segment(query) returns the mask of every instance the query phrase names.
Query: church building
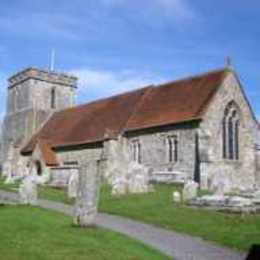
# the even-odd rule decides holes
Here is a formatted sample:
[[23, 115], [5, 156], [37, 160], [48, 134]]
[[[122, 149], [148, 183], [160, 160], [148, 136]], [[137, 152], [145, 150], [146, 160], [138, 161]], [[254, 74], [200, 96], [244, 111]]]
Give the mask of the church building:
[[226, 192], [235, 189], [252, 189], [260, 184], [260, 151], [257, 145], [257, 136], [259, 126], [236, 72], [230, 68], [225, 68], [158, 85], [147, 86], [133, 91], [76, 106], [75, 99], [77, 79], [72, 76], [33, 68], [29, 68], [9, 78], [7, 111], [3, 128], [3, 165], [9, 161], [13, 165], [12, 174], [21, 174], [28, 163], [34, 164], [39, 175], [46, 175], [52, 185], [66, 185], [71, 174], [77, 171], [80, 165], [93, 160], [100, 162], [100, 170], [104, 180], [112, 180], [114, 172], [123, 172], [130, 160], [148, 168], [151, 180], [168, 182], [182, 180], [195, 180], [203, 189], [212, 189], [221, 184]]

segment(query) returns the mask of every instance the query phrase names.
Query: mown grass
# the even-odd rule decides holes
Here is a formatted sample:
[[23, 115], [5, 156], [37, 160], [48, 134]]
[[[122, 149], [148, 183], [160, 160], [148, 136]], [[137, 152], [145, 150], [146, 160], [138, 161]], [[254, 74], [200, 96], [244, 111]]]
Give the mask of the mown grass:
[[54, 188], [46, 186], [39, 186], [38, 189], [39, 198], [55, 201], [67, 204], [72, 204], [76, 201], [73, 199], [68, 198], [67, 194], [67, 190], [63, 188]]
[[12, 184], [6, 184], [4, 183], [5, 179], [4, 177], [0, 175], [0, 189], [4, 190], [9, 191], [17, 192], [19, 187], [19, 183], [21, 182], [16, 182]]
[[[179, 190], [177, 186], [159, 184], [161, 185], [155, 185], [155, 192], [147, 194], [135, 195], [131, 194], [115, 197], [111, 195], [111, 188], [106, 185], [102, 186], [101, 191], [99, 209], [102, 212], [128, 217], [139, 221], [156, 225], [170, 230], [174, 230], [203, 238], [203, 239], [213, 241], [219, 244], [242, 250], [246, 250], [250, 248], [251, 244], [256, 243], [260, 244], [260, 215], [247, 215], [243, 216], [236, 214], [231, 214], [223, 213], [201, 209], [194, 209], [183, 205], [173, 204], [172, 199], [172, 194], [174, 190]], [[65, 203], [72, 204], [74, 200], [67, 200], [66, 190], [58, 190], [46, 187], [40, 187], [39, 197]], [[207, 191], [203, 191], [199, 194], [207, 194]]]
[[200, 209], [195, 209], [182, 205], [173, 204], [172, 199], [172, 193], [176, 188], [171, 185], [156, 185], [154, 193], [139, 195], [128, 195], [117, 197], [112, 197], [110, 189], [107, 185], [101, 189], [100, 211], [127, 217], [140, 221], [153, 224], [167, 229], [174, 230], [203, 238], [203, 239], [213, 241], [226, 246], [242, 250], [246, 250], [250, 248], [251, 244], [256, 243], [260, 244], [260, 215], [249, 215], [243, 216], [235, 214], [230, 214]]
[[95, 227], [84, 229], [77, 227], [73, 227], [71, 218], [55, 212], [49, 211], [34, 207], [10, 206], [0, 206], [0, 245], [1, 259], [16, 260], [33, 260], [37, 259], [42, 260], [76, 260], [86, 259], [90, 260], [113, 259], [117, 260], [126, 259], [132, 260], [155, 259], [171, 259], [161, 253], [134, 240], [113, 232], [100, 228]]
[[[40, 185], [42, 186], [38, 186], [38, 192], [39, 198], [55, 201], [67, 204], [72, 204], [74, 203], [74, 199], [69, 199], [67, 196], [67, 190], [65, 189], [51, 188], [53, 187], [44, 186]], [[0, 176], [0, 189], [7, 191], [18, 192], [20, 182], [19, 181], [12, 184], [6, 184], [4, 183], [5, 179], [4, 177]]]

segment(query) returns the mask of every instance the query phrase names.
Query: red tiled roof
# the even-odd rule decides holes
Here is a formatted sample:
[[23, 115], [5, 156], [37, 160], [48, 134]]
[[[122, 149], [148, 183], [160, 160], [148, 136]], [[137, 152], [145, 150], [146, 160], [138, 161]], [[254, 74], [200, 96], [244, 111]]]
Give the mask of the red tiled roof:
[[167, 83], [154, 88], [145, 97], [136, 112], [132, 116], [128, 122], [126, 128], [127, 130], [131, 130], [176, 123], [188, 121], [201, 118], [205, 108], [220, 85], [225, 75], [225, 70], [221, 70], [205, 74], [205, 75], [187, 78], [182, 80]]
[[58, 147], [96, 142], [109, 138], [114, 138], [124, 131], [128, 131], [163, 125], [178, 123], [193, 120], [200, 119], [214, 94], [222, 82], [226, 74], [227, 70], [223, 69], [165, 84], [156, 87], [152, 86], [123, 94], [100, 100], [84, 105], [64, 110], [53, 114], [53, 115], [22, 151], [22, 153], [27, 153], [33, 150], [38, 139], [46, 139], [53, 149]]
[[45, 164], [48, 166], [57, 166], [59, 165], [56, 154], [51, 148], [48, 143], [41, 139], [37, 142], [38, 145], [44, 160]]
[[30, 152], [33, 150], [38, 139], [43, 139], [48, 140], [52, 147], [56, 147], [93, 142], [101, 141], [108, 138], [115, 138], [125, 126], [128, 119], [131, 114], [133, 109], [148, 88], [144, 88], [135, 91], [115, 96], [97, 101], [84, 105], [64, 110], [53, 114], [53, 115], [36, 135], [32, 138], [27, 146], [23, 149], [22, 153]]

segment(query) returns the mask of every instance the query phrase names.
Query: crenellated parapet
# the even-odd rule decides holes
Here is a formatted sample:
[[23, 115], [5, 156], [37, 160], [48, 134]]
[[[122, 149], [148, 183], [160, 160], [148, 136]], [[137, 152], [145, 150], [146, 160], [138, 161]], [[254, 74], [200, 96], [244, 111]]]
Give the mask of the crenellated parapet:
[[54, 84], [59, 84], [65, 86], [73, 87], [76, 88], [77, 86], [77, 78], [73, 76], [67, 74], [44, 70], [40, 69], [32, 68], [28, 68], [14, 75], [8, 79], [8, 88], [11, 88], [29, 79], [33, 79], [43, 81]]

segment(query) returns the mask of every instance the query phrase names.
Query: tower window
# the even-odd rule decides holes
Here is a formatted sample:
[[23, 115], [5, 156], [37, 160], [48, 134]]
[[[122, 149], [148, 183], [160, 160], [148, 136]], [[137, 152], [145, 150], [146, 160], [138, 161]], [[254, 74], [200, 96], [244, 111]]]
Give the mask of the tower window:
[[12, 107], [13, 112], [16, 112], [17, 111], [18, 97], [18, 93], [17, 88], [14, 88], [13, 93], [13, 101], [12, 99], [13, 103], [13, 109]]
[[223, 158], [225, 159], [234, 160], [238, 160], [239, 158], [239, 124], [240, 120], [239, 111], [238, 107], [236, 103], [232, 101], [227, 106], [225, 110], [224, 116], [222, 124], [222, 131], [223, 153]]
[[51, 108], [54, 109], [56, 108], [56, 91], [54, 87], [51, 91]]

